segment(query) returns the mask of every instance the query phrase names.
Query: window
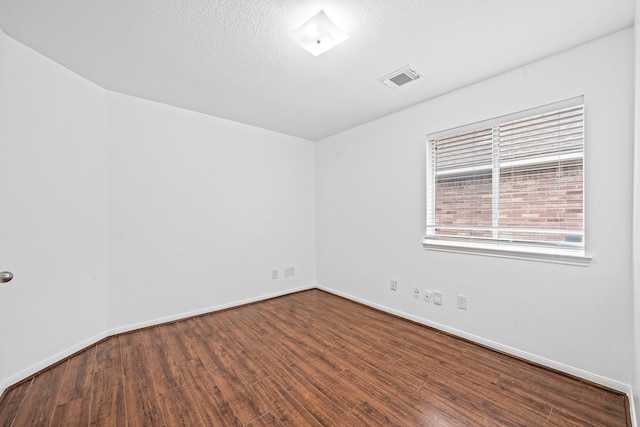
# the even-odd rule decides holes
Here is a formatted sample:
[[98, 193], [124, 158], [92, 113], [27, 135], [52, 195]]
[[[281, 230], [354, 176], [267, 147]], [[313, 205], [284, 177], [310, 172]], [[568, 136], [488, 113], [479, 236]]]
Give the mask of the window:
[[582, 97], [571, 100], [427, 136], [427, 227], [424, 245], [427, 249], [456, 251], [580, 264], [589, 264], [584, 251], [584, 110]]

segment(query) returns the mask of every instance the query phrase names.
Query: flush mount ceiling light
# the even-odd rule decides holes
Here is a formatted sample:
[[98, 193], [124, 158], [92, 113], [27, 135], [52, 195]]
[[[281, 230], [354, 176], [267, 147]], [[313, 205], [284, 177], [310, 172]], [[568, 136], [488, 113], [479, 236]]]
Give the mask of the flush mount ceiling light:
[[336, 46], [349, 38], [349, 36], [340, 30], [330, 19], [322, 9], [321, 11], [300, 27], [289, 34], [296, 42], [313, 55], [317, 56]]

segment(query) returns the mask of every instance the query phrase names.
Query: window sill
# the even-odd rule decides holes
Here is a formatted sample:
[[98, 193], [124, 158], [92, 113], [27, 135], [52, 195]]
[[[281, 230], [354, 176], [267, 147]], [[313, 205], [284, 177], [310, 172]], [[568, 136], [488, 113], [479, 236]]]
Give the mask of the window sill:
[[423, 242], [424, 249], [428, 250], [457, 253], [487, 256], [561, 264], [581, 266], [588, 267], [592, 259], [592, 256], [586, 256], [579, 251], [562, 251], [544, 248], [528, 248], [514, 245], [496, 244], [482, 244], [467, 242], [455, 242], [440, 240], [425, 239]]

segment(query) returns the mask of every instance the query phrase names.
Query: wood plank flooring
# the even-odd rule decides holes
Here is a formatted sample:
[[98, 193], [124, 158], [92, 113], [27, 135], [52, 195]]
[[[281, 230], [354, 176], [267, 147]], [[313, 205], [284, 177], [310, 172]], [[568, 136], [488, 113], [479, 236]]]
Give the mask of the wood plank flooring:
[[530, 364], [414, 323], [391, 316], [318, 290], [311, 290], [109, 338], [5, 392], [0, 403], [0, 426], [250, 426], [541, 426], [630, 426], [627, 401], [624, 395]]

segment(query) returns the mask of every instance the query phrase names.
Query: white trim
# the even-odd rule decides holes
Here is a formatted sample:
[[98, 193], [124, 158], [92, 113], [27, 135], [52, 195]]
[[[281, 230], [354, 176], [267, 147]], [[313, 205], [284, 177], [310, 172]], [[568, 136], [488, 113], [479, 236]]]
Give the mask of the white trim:
[[100, 341], [108, 336], [107, 332], [103, 331], [98, 334], [79, 343], [39, 362], [19, 372], [4, 379], [0, 384], [0, 397], [8, 387], [21, 381], [54, 364], [59, 362], [80, 351]]
[[638, 418], [637, 417], [636, 406], [636, 402], [634, 398], [633, 387], [630, 386], [628, 391], [627, 394], [629, 400], [629, 404], [630, 414], [632, 426], [639, 427], [637, 423]]
[[269, 299], [298, 292], [315, 288], [315, 285], [309, 285], [259, 296], [218, 305], [191, 311], [146, 321], [108, 329], [108, 336], [111, 336], [161, 324], [184, 319], [191, 317], [223, 310]]
[[488, 347], [501, 352], [533, 362], [570, 375], [590, 381], [626, 394], [631, 398], [631, 386], [627, 384], [587, 371], [567, 365], [493, 341], [420, 317], [357, 297], [347, 293], [323, 286], [318, 285], [317, 288], [322, 290], [388, 313], [431, 327]]
[[530, 247], [517, 245], [467, 242], [426, 239], [423, 242], [424, 249], [445, 252], [497, 257], [511, 259], [526, 260], [553, 263], [588, 267], [594, 257], [585, 255], [579, 250], [573, 251], [569, 249], [560, 250], [556, 248], [540, 247]]
[[7, 388], [29, 377], [46, 368], [67, 358], [72, 355], [109, 337], [147, 327], [188, 318], [202, 314], [212, 313], [218, 311], [268, 299], [316, 288], [315, 284], [308, 285], [272, 293], [201, 309], [191, 311], [152, 320], [124, 326], [108, 329], [71, 347], [41, 361], [17, 373], [6, 378], [0, 382], [0, 396], [4, 393]]
[[[441, 230], [453, 230], [474, 231], [500, 231], [504, 233], [541, 233], [561, 235], [584, 236], [584, 231], [575, 229], [542, 228], [524, 227], [496, 227], [490, 226], [450, 225], [446, 225], [431, 223], [427, 223], [427, 227], [434, 228]], [[491, 242], [497, 244], [501, 243], [508, 244], [509, 240], [505, 238], [497, 239], [463, 236], [451, 236], [440, 234], [426, 236], [427, 239], [436, 240]], [[554, 244], [554, 242], [539, 241], [545, 245], [545, 247], [549, 244]], [[523, 241], [523, 244], [530, 245], [534, 241]], [[562, 246], [567, 242], [563, 242], [557, 246]], [[577, 248], [582, 247], [578, 245], [573, 246]]]

